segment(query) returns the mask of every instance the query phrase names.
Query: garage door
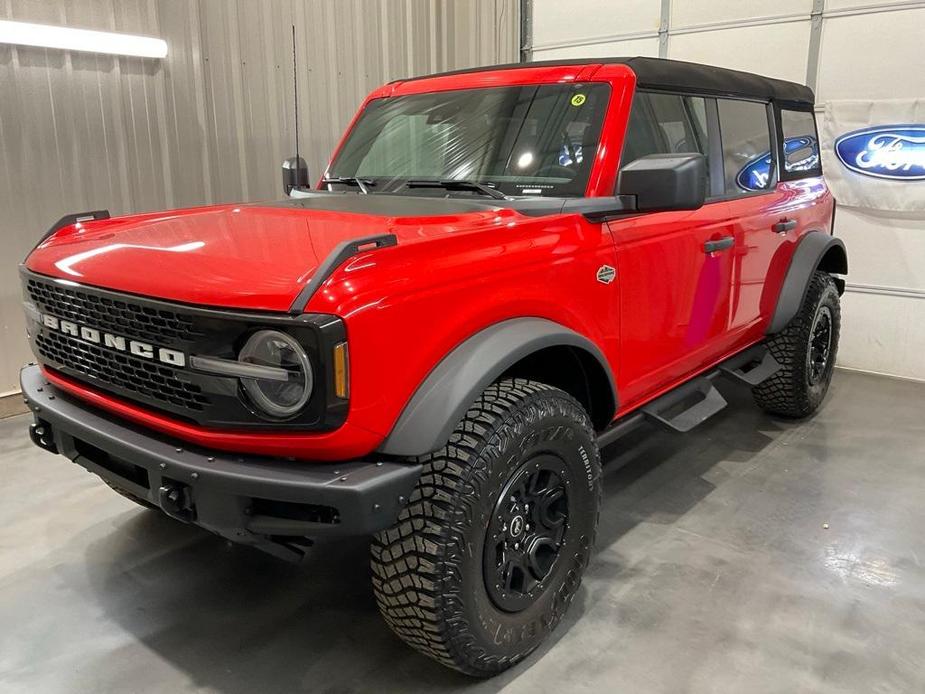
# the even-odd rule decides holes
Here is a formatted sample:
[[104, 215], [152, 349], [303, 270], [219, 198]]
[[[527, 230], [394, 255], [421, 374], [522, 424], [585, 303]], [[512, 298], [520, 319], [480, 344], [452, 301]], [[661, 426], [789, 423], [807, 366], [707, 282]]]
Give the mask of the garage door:
[[[823, 133], [822, 141], [827, 169], [857, 186], [877, 184], [851, 172], [834, 156], [834, 141], [845, 127], [837, 116], [849, 101], [869, 101], [869, 128], [907, 122], [911, 113], [925, 126], [925, 71], [920, 69], [925, 28], [925, 2], [878, 2], [870, 0], [781, 0], [743, 3], [739, 0], [717, 0], [707, 3], [666, 0], [627, 0], [618, 3], [589, 0], [573, 0], [567, 3], [538, 0], [526, 3], [525, 54], [531, 60], [638, 55], [708, 63], [808, 84], [816, 90], [818, 118]], [[902, 211], [877, 209], [869, 203], [838, 207], [836, 230], [849, 247], [851, 275], [844, 303], [844, 326], [839, 359], [841, 366], [925, 380], [925, 212], [925, 205]], [[925, 201], [925, 180], [906, 179], [890, 183], [889, 198]]]

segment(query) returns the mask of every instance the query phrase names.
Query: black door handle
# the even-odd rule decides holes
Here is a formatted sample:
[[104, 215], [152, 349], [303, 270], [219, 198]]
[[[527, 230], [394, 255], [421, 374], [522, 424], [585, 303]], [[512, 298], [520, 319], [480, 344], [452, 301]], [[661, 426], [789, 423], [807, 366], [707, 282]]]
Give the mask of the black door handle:
[[734, 237], [729, 236], [718, 239], [705, 242], [704, 247], [704, 253], [708, 254], [728, 249], [734, 245]]
[[784, 219], [772, 225], [772, 230], [777, 233], [784, 233], [794, 229], [797, 225], [797, 220], [789, 219]]

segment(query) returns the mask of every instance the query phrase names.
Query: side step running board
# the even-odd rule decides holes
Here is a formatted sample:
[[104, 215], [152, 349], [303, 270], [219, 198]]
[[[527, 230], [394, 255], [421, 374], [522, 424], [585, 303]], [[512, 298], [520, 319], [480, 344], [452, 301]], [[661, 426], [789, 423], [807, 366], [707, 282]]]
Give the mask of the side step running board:
[[758, 345], [720, 364], [718, 368], [722, 375], [751, 387], [756, 386], [774, 375], [780, 370], [781, 366], [764, 345]]
[[715, 369], [680, 386], [645, 405], [640, 409], [616, 420], [598, 436], [598, 445], [602, 447], [610, 444], [628, 434], [647, 420], [655, 423], [669, 430], [684, 433], [689, 431], [726, 407], [727, 402], [719, 391], [712, 385], [712, 381], [719, 376], [724, 376], [735, 382], [751, 387], [756, 386], [777, 373], [782, 368], [762, 343], [730, 358], [718, 365]]
[[689, 431], [726, 407], [727, 401], [707, 378], [698, 378], [660, 397], [642, 408], [643, 414], [651, 420], [671, 430], [682, 433]]

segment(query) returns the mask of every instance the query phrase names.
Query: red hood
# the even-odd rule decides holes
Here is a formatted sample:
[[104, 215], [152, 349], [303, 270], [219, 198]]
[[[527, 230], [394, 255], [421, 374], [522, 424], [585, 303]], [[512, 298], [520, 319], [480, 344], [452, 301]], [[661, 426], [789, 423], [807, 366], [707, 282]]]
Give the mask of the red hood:
[[32, 271], [99, 287], [199, 305], [280, 311], [286, 311], [326, 256], [343, 240], [376, 234], [395, 233], [400, 245], [459, 231], [472, 230], [497, 219], [498, 211], [489, 205], [447, 200], [412, 199], [412, 215], [398, 216], [402, 203], [379, 196], [339, 196], [267, 205], [228, 205], [124, 217], [73, 225], [60, 230], [31, 253], [25, 264]]

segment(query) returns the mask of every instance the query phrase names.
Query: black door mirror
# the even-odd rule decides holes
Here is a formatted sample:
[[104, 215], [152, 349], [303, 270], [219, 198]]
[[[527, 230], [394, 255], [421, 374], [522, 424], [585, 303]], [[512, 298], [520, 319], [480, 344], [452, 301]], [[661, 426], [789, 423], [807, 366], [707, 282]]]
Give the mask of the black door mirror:
[[644, 212], [679, 210], [694, 210], [703, 206], [706, 194], [707, 174], [705, 157], [700, 153], [682, 154], [653, 154], [642, 157], [624, 166], [620, 174], [619, 194], [635, 197], [635, 211]]
[[305, 188], [309, 187], [309, 174], [307, 165], [303, 158], [297, 156], [286, 159], [282, 165], [283, 186], [285, 194], [289, 195], [293, 188]]

